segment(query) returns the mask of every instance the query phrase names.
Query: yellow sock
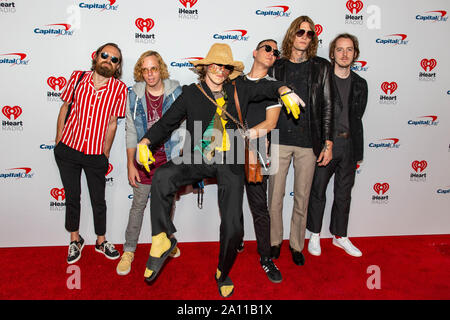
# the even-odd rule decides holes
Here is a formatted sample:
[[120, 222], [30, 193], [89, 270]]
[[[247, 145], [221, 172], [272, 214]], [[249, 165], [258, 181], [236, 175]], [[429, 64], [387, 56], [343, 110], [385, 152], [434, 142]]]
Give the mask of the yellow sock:
[[[170, 249], [171, 244], [170, 240], [167, 238], [167, 234], [163, 232], [153, 237], [152, 238], [152, 243], [150, 251], [150, 256], [160, 258], [164, 252], [165, 252]], [[148, 278], [152, 275], [153, 271], [147, 268], [146, 268], [145, 272], [144, 277]]]
[[[220, 287], [220, 290], [223, 297], [228, 297], [230, 295], [234, 288], [234, 285], [226, 285], [228, 286], [224, 286]], [[218, 269], [217, 268], [216, 275], [216, 279], [219, 279], [221, 275], [221, 271]]]

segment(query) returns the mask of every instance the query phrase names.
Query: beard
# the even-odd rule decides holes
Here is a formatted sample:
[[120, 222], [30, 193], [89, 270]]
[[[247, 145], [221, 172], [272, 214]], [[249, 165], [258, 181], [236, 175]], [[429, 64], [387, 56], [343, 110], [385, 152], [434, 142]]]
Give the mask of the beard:
[[108, 78], [113, 77], [116, 70], [114, 68], [110, 63], [106, 62], [101, 63], [101, 64], [98, 62], [96, 62], [94, 67], [94, 71], [98, 73], [100, 75], [106, 78]]

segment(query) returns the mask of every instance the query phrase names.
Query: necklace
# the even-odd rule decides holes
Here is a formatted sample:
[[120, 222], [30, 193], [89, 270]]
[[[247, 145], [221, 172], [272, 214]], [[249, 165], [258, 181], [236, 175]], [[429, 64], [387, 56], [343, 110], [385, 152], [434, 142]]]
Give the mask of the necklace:
[[[151, 107], [156, 110], [159, 109], [162, 105], [161, 101], [163, 97], [163, 95], [159, 96], [155, 99], [152, 99], [152, 95], [148, 92], [145, 93], [147, 94], [150, 104]], [[155, 105], [153, 104], [154, 102], [156, 103]]]

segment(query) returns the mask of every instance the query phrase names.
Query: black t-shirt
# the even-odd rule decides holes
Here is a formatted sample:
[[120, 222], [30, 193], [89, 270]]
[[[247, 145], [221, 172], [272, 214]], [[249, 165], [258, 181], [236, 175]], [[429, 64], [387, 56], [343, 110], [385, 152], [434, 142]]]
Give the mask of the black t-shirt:
[[310, 66], [309, 60], [301, 63], [294, 63], [287, 60], [285, 70], [286, 74], [285, 81], [290, 87], [294, 88], [295, 93], [306, 103], [306, 108], [302, 109], [298, 119], [294, 119], [291, 114], [288, 115], [283, 109], [280, 115], [277, 127], [280, 131], [280, 144], [289, 145], [307, 148], [312, 148], [312, 143], [309, 125], [309, 112], [308, 103], [309, 99], [308, 82], [308, 78]]
[[338, 90], [339, 97], [342, 103], [342, 109], [337, 108], [335, 112], [336, 122], [336, 131], [335, 129], [336, 134], [344, 132], [348, 133], [350, 132], [349, 127], [349, 109], [348, 102], [350, 93], [351, 85], [351, 78], [350, 76], [344, 79], [337, 76], [333, 73], [333, 78], [335, 83]]
[[[266, 111], [272, 108], [277, 108], [282, 107], [276, 99], [271, 100], [267, 99], [255, 102], [250, 102], [248, 105], [248, 109], [246, 117], [246, 121], [249, 129], [262, 122], [266, 120]], [[266, 139], [270, 139], [270, 133], [267, 135], [251, 141], [252, 145], [260, 152], [261, 156], [265, 163], [267, 163], [267, 154]], [[256, 79], [245, 76], [245, 79], [254, 82], [258, 81], [260, 79]], [[262, 79], [274, 80], [267, 75]]]
[[[248, 112], [247, 110], [246, 120], [249, 128], [250, 128], [266, 120], [266, 110], [275, 107], [280, 107], [279, 102], [275, 99], [272, 100], [264, 100], [256, 102], [250, 102], [248, 106]], [[260, 79], [255, 79], [245, 76], [247, 80], [254, 82], [258, 81]], [[272, 80], [267, 74], [263, 79]]]

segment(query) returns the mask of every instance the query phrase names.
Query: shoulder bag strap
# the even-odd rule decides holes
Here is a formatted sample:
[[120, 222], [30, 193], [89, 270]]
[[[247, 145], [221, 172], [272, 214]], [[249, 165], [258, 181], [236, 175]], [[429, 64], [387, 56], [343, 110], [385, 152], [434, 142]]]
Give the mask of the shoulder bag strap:
[[78, 80], [77, 81], [76, 85], [75, 85], [72, 97], [72, 99], [68, 106], [68, 110], [66, 115], [64, 123], [66, 123], [69, 117], [71, 111], [72, 105], [74, 102], [76, 90], [78, 86], [79, 82], [80, 83], [86, 72], [87, 71], [83, 71]]

